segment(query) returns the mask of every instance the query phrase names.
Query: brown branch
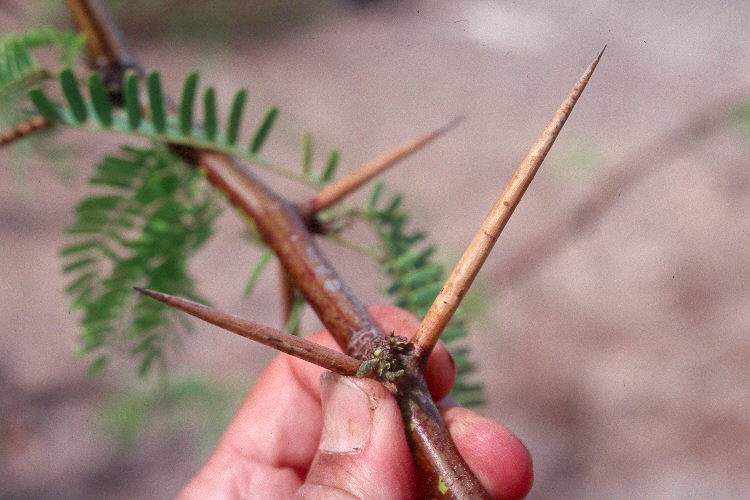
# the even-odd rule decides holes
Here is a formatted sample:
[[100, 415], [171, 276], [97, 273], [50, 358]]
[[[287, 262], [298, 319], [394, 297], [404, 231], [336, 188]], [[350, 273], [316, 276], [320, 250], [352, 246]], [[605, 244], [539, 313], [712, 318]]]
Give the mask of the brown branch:
[[264, 326], [237, 316], [225, 313], [215, 309], [186, 299], [134, 286], [135, 290], [169, 306], [180, 310], [200, 319], [254, 341], [343, 375], [348, 376], [355, 376], [362, 362], [352, 357], [310, 341], [273, 328]]
[[604, 51], [603, 48], [563, 102], [518, 167], [516, 171], [467, 248], [421, 323], [413, 339], [417, 356], [425, 362], [437, 342], [445, 327], [457, 309], [512, 214], [545, 158], [593, 73]]
[[43, 130], [53, 125], [41, 116], [34, 116], [10, 129], [0, 132], [0, 147], [6, 146], [35, 132]]
[[300, 207], [301, 212], [308, 217], [335, 204], [389, 168], [427, 145], [462, 122], [464, 117], [457, 117], [444, 125], [426, 134], [402, 144], [396, 148], [369, 162], [359, 167], [354, 171], [325, 187], [311, 199]]
[[522, 246], [505, 259], [502, 273], [492, 280], [502, 289], [512, 288], [531, 276], [550, 259], [575, 240], [575, 236], [593, 227], [615, 206], [622, 195], [635, 187], [643, 180], [671, 164], [677, 159], [697, 149], [717, 133], [733, 123], [733, 114], [738, 103], [747, 99], [747, 93], [724, 96], [709, 103], [682, 123], [656, 136], [646, 144], [633, 151], [622, 159], [600, 169], [608, 173], [592, 183], [587, 193], [574, 206], [557, 211], [562, 215], [552, 221], [534, 237], [528, 238]]

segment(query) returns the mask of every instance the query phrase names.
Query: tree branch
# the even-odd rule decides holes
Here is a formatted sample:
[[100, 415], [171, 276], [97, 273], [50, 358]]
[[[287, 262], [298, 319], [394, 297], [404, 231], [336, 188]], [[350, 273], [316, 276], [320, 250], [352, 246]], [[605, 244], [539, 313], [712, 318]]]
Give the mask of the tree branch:
[[445, 327], [457, 309], [512, 214], [545, 158], [589, 80], [604, 52], [604, 47], [587, 69], [563, 102], [520, 164], [517, 169], [457, 264], [420, 325], [413, 339], [417, 356], [425, 362], [437, 342]]

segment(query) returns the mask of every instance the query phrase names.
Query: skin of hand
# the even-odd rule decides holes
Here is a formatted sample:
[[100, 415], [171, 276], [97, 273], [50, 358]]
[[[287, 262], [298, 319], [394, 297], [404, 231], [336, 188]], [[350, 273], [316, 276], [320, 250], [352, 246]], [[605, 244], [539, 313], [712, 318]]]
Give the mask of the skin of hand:
[[[341, 376], [285, 354], [275, 357], [254, 385], [208, 461], [180, 493], [179, 499], [388, 499], [399, 500], [425, 498], [419, 489], [415, 467], [405, 437], [402, 418], [394, 397], [380, 384], [373, 380]], [[462, 456], [495, 499], [522, 499], [530, 490], [533, 478], [531, 458], [522, 442], [498, 423], [456, 405], [445, 399], [455, 380], [455, 365], [445, 346], [440, 343], [430, 357], [425, 373], [433, 398], [437, 401], [446, 425]], [[367, 310], [385, 331], [408, 337], [415, 332], [419, 322], [413, 315], [393, 306], [372, 306]], [[319, 331], [308, 338], [330, 348], [339, 349], [327, 331]]]

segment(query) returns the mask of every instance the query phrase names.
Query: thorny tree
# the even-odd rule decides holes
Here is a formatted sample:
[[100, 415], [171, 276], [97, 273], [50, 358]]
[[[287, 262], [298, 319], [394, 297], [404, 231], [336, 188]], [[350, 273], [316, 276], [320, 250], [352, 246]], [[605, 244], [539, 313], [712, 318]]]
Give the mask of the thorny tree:
[[[399, 148], [333, 182], [333, 173], [338, 157], [334, 151], [319, 179], [310, 174], [309, 145], [306, 141], [303, 179], [321, 189], [305, 203], [294, 204], [273, 190], [242, 164], [243, 159], [267, 168], [280, 170], [259, 157], [260, 149], [277, 115], [273, 108], [262, 121], [247, 150], [236, 144], [246, 94], [239, 91], [235, 97], [226, 131], [217, 126], [215, 90], [208, 88], [204, 95], [204, 119], [200, 126], [193, 125], [193, 108], [198, 80], [197, 73], [187, 75], [179, 105], [163, 94], [158, 72], [146, 75], [102, 5], [97, 0], [68, 0], [67, 4], [79, 31], [83, 33], [92, 71], [88, 79], [88, 98], [70, 68], [59, 73], [60, 85], [67, 107], [51, 101], [39, 87], [28, 93], [38, 113], [2, 135], [1, 145], [55, 125], [68, 125], [86, 129], [142, 135], [164, 144], [175, 154], [204, 174], [209, 183], [252, 221], [254, 229], [282, 266], [287, 315], [291, 315], [296, 296], [302, 296], [333, 336], [344, 353], [323, 347], [308, 340], [163, 292], [181, 288], [168, 280], [161, 291], [135, 287], [139, 292], [179, 310], [286, 353], [346, 376], [370, 377], [384, 384], [397, 400], [403, 417], [406, 437], [430, 495], [436, 498], [491, 498], [457, 451], [430, 395], [423, 374], [427, 360], [571, 112], [591, 76], [602, 54], [597, 56], [563, 102], [515, 172], [450, 275], [440, 288], [412, 340], [380, 329], [321, 252], [315, 236], [337, 234], [336, 219], [325, 218], [326, 211], [392, 165], [452, 127], [455, 121]], [[13, 74], [33, 65], [23, 49], [51, 42], [42, 36], [15, 42], [6, 52], [5, 74]], [[88, 327], [89, 350], [97, 347], [102, 332], [93, 327], [101, 318], [94, 317]], [[172, 241], [139, 242], [157, 257]], [[99, 241], [89, 240], [66, 249], [72, 255], [93, 247], [104, 248]], [[120, 202], [117, 197], [99, 197], [87, 204], [97, 209]], [[154, 337], [145, 337], [140, 348], [151, 354], [143, 360], [146, 368], [158, 351], [150, 348]], [[99, 168], [100, 178], [114, 184], [128, 180], [114, 177], [106, 163]], [[48, 33], [54, 43], [74, 50], [77, 40]], [[71, 287], [82, 288], [96, 276], [90, 273], [81, 275]], [[70, 263], [68, 271], [86, 267], [92, 262], [86, 258]], [[145, 80], [149, 104], [141, 104], [139, 82]], [[134, 279], [127, 266], [119, 270], [119, 281]], [[184, 244], [197, 247], [205, 237], [198, 226], [196, 239]], [[131, 154], [146, 162], [148, 153], [131, 150]], [[23, 78], [44, 79], [50, 75], [30, 73]], [[415, 257], [408, 253], [400, 258], [425, 259], [424, 253]], [[421, 275], [434, 277], [434, 270], [426, 268]], [[103, 305], [94, 303], [94, 311], [101, 315]], [[81, 228], [93, 221], [81, 216]], [[183, 276], [175, 268], [171, 278]], [[148, 309], [148, 303], [140, 302], [137, 307]], [[79, 300], [92, 300], [82, 293]]]

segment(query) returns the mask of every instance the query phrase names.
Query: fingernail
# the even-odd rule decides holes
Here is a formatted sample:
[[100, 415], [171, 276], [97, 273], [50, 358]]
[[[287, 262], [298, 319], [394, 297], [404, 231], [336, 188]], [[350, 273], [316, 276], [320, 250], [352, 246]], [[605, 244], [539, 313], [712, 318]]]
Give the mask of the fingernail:
[[357, 453], [362, 450], [368, 441], [373, 423], [373, 411], [370, 406], [369, 396], [352, 379], [329, 372], [321, 376], [321, 394], [323, 414], [323, 431], [319, 447], [321, 451], [333, 453]]

